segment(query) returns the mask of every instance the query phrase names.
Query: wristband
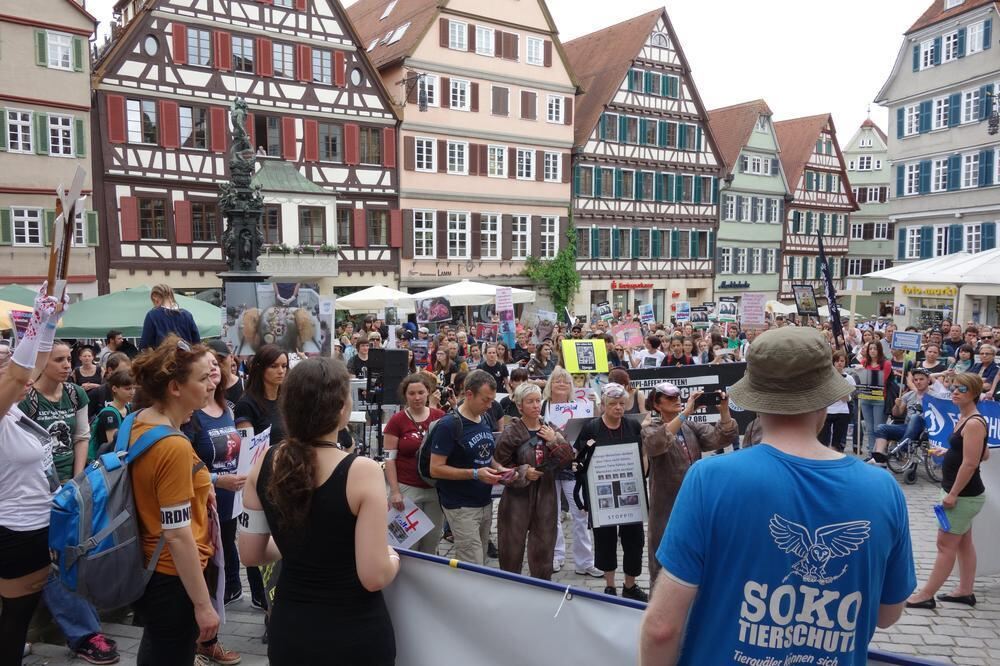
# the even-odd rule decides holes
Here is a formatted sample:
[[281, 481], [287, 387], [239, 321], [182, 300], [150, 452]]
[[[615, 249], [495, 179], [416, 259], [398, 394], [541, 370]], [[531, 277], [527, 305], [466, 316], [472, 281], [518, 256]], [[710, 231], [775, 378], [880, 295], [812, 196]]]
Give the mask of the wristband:
[[395, 460], [398, 456], [398, 449], [394, 449], [392, 450], [385, 450], [385, 460], [388, 461]]
[[683, 413], [682, 413], [677, 416], [677, 417], [681, 422], [682, 423], [686, 422], [688, 420], [688, 416]]
[[474, 480], [478, 480], [478, 468], [473, 468], [472, 473], [472, 479]]
[[215, 486], [218, 478], [218, 474], [216, 473], [211, 473], [210, 476], [212, 485]]

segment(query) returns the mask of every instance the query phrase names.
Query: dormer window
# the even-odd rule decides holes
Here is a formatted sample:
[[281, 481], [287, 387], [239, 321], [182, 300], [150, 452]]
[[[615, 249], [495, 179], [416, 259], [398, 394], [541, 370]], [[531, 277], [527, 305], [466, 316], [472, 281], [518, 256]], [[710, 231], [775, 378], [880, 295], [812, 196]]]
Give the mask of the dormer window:
[[769, 124], [768, 117], [762, 114], [758, 116], [758, 118], [755, 127], [755, 131], [765, 133], [769, 133]]
[[963, 4], [964, 0], [945, 0], [944, 7], [945, 10], [948, 10]]

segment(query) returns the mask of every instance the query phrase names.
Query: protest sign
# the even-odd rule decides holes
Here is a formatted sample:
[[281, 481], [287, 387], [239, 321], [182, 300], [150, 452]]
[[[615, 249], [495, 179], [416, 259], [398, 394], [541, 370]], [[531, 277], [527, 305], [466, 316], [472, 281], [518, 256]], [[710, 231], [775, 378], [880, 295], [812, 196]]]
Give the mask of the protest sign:
[[[746, 362], [735, 363], [711, 364], [675, 367], [640, 368], [629, 370], [630, 384], [637, 389], [649, 390], [662, 381], [668, 381], [681, 389], [681, 402], [685, 404], [691, 391], [711, 392], [719, 390], [726, 391], [745, 374]], [[741, 434], [745, 431], [748, 424], [756, 418], [756, 414], [730, 401], [731, 416], [737, 421]], [[716, 423], [720, 418], [717, 407], [702, 407], [691, 416], [689, 420], [706, 423]]]
[[690, 308], [690, 316], [689, 320], [695, 330], [703, 330], [709, 327], [708, 309], [704, 306], [696, 306]]
[[714, 322], [718, 320], [718, 313], [717, 302], [713, 301], [703, 302], [701, 306], [705, 307], [708, 315], [708, 319], [710, 322]]
[[[236, 429], [240, 439], [239, 453], [235, 474], [244, 476], [248, 475], [255, 462], [264, 455], [270, 445], [271, 428], [269, 427], [260, 433], [255, 434], [252, 428], [242, 428]], [[235, 493], [233, 515], [240, 517], [241, 521], [245, 520], [241, 493]]]
[[546, 423], [559, 430], [563, 430], [568, 422], [574, 418], [589, 418], [594, 416], [594, 404], [588, 400], [577, 399], [574, 402], [549, 404], [544, 418]]
[[607, 349], [604, 340], [583, 340], [567, 339], [562, 341], [563, 363], [565, 368], [571, 373], [608, 373]]
[[738, 298], [734, 297], [720, 297], [717, 307], [717, 316], [719, 322], [728, 323], [733, 323], [737, 321], [739, 308]]
[[613, 318], [613, 313], [611, 305], [608, 301], [602, 301], [597, 304], [596, 309], [596, 316], [600, 319], [606, 321], [611, 321]]
[[326, 333], [321, 354], [325, 356], [332, 355], [335, 324], [336, 296], [320, 296], [319, 301], [319, 316], [322, 326], [326, 327]]
[[620, 444], [595, 446], [587, 468], [587, 489], [590, 508], [588, 515], [590, 526], [594, 528], [611, 525], [622, 525], [646, 522], [648, 515], [646, 491], [643, 479], [639, 442], [627, 442]]
[[475, 329], [475, 337], [477, 341], [493, 343], [497, 341], [498, 333], [498, 324], [477, 323]]
[[[923, 399], [923, 416], [928, 438], [933, 445], [943, 448], [949, 448], [948, 440], [954, 432], [955, 428], [960, 419], [958, 407], [948, 400], [933, 397], [926, 394]], [[991, 448], [1000, 447], [1000, 403], [993, 401], [980, 401], [977, 408], [987, 422], [987, 432], [988, 444]]]
[[675, 318], [676, 322], [680, 323], [689, 321], [691, 316], [691, 306], [689, 301], [680, 301], [676, 303]]
[[653, 304], [639, 304], [639, 310], [640, 322], [643, 324], [655, 323], [655, 316]]
[[819, 316], [817, 302], [814, 289], [812, 285], [804, 284], [792, 285], [792, 289], [796, 305], [797, 314], [801, 316]]
[[388, 543], [392, 548], [410, 548], [420, 539], [432, 530], [434, 525], [428, 516], [416, 506], [410, 498], [404, 498], [404, 507], [402, 511], [390, 507], [387, 515]]
[[426, 340], [411, 340], [409, 347], [413, 354], [414, 362], [418, 367], [427, 365], [429, 358], [429, 342]]
[[538, 344], [547, 339], [551, 339], [554, 333], [557, 319], [557, 312], [538, 309], [534, 313], [534, 321], [529, 320], [527, 324], [532, 327], [534, 343]]
[[442, 297], [435, 297], [435, 298], [416, 300], [416, 320], [418, 324], [444, 323], [450, 321], [452, 317], [450, 301]]
[[632, 348], [643, 344], [643, 336], [640, 324], [635, 322], [624, 324], [619, 324], [612, 326], [612, 333], [615, 339], [616, 343]]
[[909, 332], [895, 331], [893, 335], [891, 346], [892, 349], [901, 349], [909, 351], [921, 351], [922, 335], [918, 332]]
[[514, 308], [512, 298], [512, 291], [510, 287], [498, 287], [496, 291], [496, 312], [499, 319], [498, 338], [504, 342], [508, 349], [513, 349], [516, 342], [516, 324], [514, 316]]
[[23, 311], [11, 310], [9, 313], [10, 319], [14, 326], [16, 332], [17, 340], [20, 341], [26, 332], [34, 312], [30, 311]]
[[741, 328], [745, 329], [764, 328], [766, 321], [766, 310], [767, 294], [760, 292], [747, 292], [742, 295], [740, 303], [740, 320]]

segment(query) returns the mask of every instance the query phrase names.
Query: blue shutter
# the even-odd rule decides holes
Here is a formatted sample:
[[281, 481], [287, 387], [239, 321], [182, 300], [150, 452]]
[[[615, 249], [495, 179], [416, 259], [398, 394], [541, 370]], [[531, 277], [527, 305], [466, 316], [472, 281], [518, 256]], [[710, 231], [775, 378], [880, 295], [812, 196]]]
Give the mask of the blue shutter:
[[693, 187], [693, 191], [694, 203], [699, 204], [702, 202], [702, 178], [696, 175], [694, 178]]
[[904, 135], [905, 123], [905, 107], [901, 107], [897, 109], [896, 120], [896, 131], [897, 139], [901, 139]]
[[667, 122], [662, 120], [658, 122], [658, 147], [667, 147]]
[[994, 249], [996, 246], [996, 222], [986, 222], [981, 224], [981, 249], [984, 251]]
[[920, 162], [919, 167], [919, 193], [924, 194], [929, 193], [931, 189], [931, 163], [928, 159]]
[[948, 190], [952, 191], [960, 189], [961, 185], [961, 155], [956, 154], [949, 156], [948, 167]]
[[992, 84], [986, 84], [980, 88], [980, 106], [978, 120], [986, 120], [990, 114], [993, 100], [992, 97], [994, 85]]
[[958, 29], [957, 34], [957, 57], [961, 58], [966, 55], [966, 41], [967, 29], [964, 27]]
[[906, 234], [906, 229], [902, 227], [896, 230], [897, 236], [897, 259], [905, 259]]
[[602, 198], [602, 174], [603, 170], [599, 167], [595, 167], [593, 180], [594, 184], [594, 198]]
[[920, 67], [920, 45], [916, 44], [913, 48], [912, 68], [914, 72], [919, 71]]
[[919, 108], [919, 133], [925, 133], [931, 131], [932, 109], [932, 101], [928, 100], [920, 103]]
[[949, 254], [960, 252], [963, 248], [963, 242], [964, 226], [961, 224], [951, 224], [948, 229], [947, 252]]
[[981, 151], [979, 157], [979, 187], [989, 186], [993, 184], [994, 177], [993, 170], [993, 163], [994, 149], [986, 149]]
[[933, 257], [933, 226], [923, 226], [920, 230], [920, 257], [923, 259]]
[[619, 125], [618, 142], [623, 144], [627, 142], [627, 117], [624, 115], [619, 115]]
[[991, 37], [992, 29], [992, 20], [993, 19], [989, 18], [984, 21], [983, 28], [983, 49], [985, 50], [990, 48], [992, 39]]
[[905, 165], [897, 165], [896, 184], [896, 197], [900, 198], [904, 196], [905, 170]]
[[958, 126], [961, 121], [961, 93], [956, 93], [949, 96], [949, 119], [948, 126], [951, 127]]
[[942, 58], [942, 37], [938, 35], [933, 41], [933, 46], [934, 50], [933, 57], [933, 65], [940, 65]]
[[599, 120], [598, 135], [600, 140], [605, 140], [607, 131], [607, 113], [602, 113]]
[[600, 230], [596, 227], [591, 227], [591, 237], [590, 258], [598, 258], [599, 256]]

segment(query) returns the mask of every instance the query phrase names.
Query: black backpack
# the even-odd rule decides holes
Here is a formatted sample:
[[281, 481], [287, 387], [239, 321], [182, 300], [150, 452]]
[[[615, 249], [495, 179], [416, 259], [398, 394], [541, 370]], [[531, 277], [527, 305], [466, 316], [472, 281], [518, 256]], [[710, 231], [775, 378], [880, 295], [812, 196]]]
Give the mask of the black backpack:
[[422, 480], [431, 487], [436, 487], [436, 480], [432, 477], [430, 469], [432, 432], [433, 434], [436, 427], [443, 422], [450, 419], [456, 441], [461, 438], [463, 427], [460, 418], [453, 413], [449, 413], [432, 423], [424, 437], [418, 450], [417, 459], [417, 467], [418, 473]]

